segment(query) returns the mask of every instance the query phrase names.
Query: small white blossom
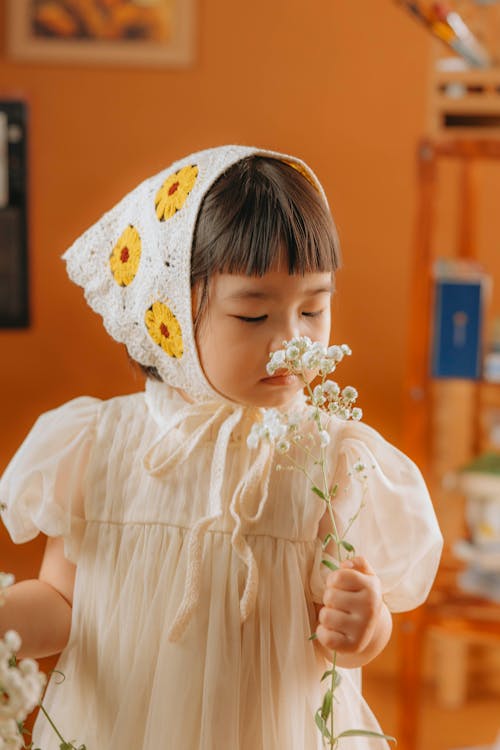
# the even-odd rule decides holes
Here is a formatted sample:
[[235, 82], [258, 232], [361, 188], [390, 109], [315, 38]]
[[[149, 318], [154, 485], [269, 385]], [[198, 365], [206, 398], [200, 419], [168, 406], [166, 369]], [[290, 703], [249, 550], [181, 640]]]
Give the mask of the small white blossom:
[[3, 742], [5, 747], [9, 747], [6, 737], [12, 722], [23, 722], [39, 702], [46, 680], [45, 675], [38, 670], [38, 665], [32, 660], [23, 660], [16, 664], [14, 658], [21, 646], [21, 639], [17, 632], [10, 630], [0, 640], [0, 738]]
[[343, 352], [341, 347], [337, 345], [333, 345], [328, 348], [326, 353], [328, 358], [332, 359], [335, 362], [341, 362], [344, 356], [344, 352]]
[[352, 411], [351, 416], [353, 420], [358, 421], [362, 419], [363, 413], [361, 408], [357, 407], [356, 407], [352, 409]]
[[0, 718], [0, 750], [21, 750], [24, 746], [24, 742], [21, 734], [18, 729], [17, 722], [13, 719], [6, 719], [4, 720]]
[[289, 346], [288, 346], [285, 353], [286, 355], [286, 360], [290, 362], [293, 362], [299, 358], [300, 354], [300, 349], [295, 345], [291, 345]]
[[346, 344], [342, 344], [341, 347], [340, 347], [344, 355], [348, 356], [352, 355], [352, 351], [350, 347]]
[[317, 385], [313, 391], [313, 396], [312, 400], [314, 405], [320, 406], [324, 404], [326, 400], [324, 394], [322, 385]]
[[0, 589], [9, 587], [10, 586], [15, 582], [15, 576], [9, 573], [0, 572]]
[[342, 391], [342, 396], [346, 402], [353, 402], [357, 399], [358, 395], [357, 391], [354, 387], [350, 386], [346, 386]]
[[334, 399], [339, 395], [340, 391], [338, 384], [334, 381], [330, 380], [326, 380], [323, 384], [322, 388], [325, 396], [330, 400]]
[[336, 368], [334, 360], [326, 357], [321, 359], [319, 366], [319, 371], [320, 375], [325, 376], [333, 372]]
[[20, 649], [22, 642], [20, 637], [18, 633], [13, 630], [9, 630], [3, 635], [3, 640], [8, 649], [12, 652], [16, 652]]
[[338, 411], [337, 412], [338, 417], [343, 420], [348, 420], [350, 415], [350, 412], [348, 408], [343, 407], [339, 407]]
[[266, 368], [269, 375], [273, 375], [276, 370], [286, 367], [285, 350], [277, 350], [271, 354], [271, 358]]
[[330, 436], [328, 432], [324, 430], [320, 430], [319, 435], [320, 443], [321, 447], [326, 447], [330, 442]]
[[15, 581], [15, 577], [11, 574], [0, 572], [0, 606], [4, 605], [5, 597], [5, 589], [11, 586]]
[[283, 454], [286, 453], [290, 450], [290, 444], [288, 440], [284, 439], [281, 439], [277, 442], [276, 447], [278, 451], [279, 452]]
[[302, 354], [301, 360], [301, 364], [304, 370], [309, 370], [317, 368], [319, 365], [320, 360], [320, 356], [317, 352], [309, 350]]

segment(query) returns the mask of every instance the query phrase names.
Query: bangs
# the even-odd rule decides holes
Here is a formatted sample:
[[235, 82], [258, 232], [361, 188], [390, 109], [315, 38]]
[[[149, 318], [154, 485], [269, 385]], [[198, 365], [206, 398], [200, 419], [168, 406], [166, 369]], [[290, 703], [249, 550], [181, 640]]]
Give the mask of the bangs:
[[236, 163], [217, 180], [207, 193], [202, 203], [196, 224], [192, 252], [191, 282], [193, 286], [202, 279], [208, 280], [213, 273], [235, 273], [250, 276], [262, 276], [286, 254], [289, 274], [335, 271], [340, 266], [340, 250], [336, 230], [326, 202], [309, 178], [299, 171], [300, 167], [268, 157], [251, 156]]

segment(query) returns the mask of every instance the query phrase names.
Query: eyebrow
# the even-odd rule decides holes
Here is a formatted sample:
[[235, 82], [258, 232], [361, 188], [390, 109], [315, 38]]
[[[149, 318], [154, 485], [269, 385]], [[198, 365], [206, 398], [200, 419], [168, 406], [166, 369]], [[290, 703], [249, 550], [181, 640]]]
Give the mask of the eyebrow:
[[[270, 292], [248, 289], [240, 289], [224, 298], [227, 300], [242, 300], [251, 299], [266, 300], [275, 296], [275, 292]], [[333, 284], [329, 284], [304, 290], [304, 296], [314, 296], [325, 293], [332, 294], [334, 293], [335, 288]]]

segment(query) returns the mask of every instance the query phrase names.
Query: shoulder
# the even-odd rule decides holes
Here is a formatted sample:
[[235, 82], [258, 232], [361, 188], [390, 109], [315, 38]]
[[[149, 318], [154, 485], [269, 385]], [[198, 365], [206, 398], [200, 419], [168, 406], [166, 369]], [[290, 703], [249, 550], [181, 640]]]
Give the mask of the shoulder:
[[346, 421], [333, 417], [329, 426], [332, 449], [337, 460], [343, 456], [351, 466], [358, 462], [370, 468], [377, 468], [392, 476], [400, 481], [404, 478], [420, 482], [421, 478], [420, 471], [413, 461], [397, 447], [391, 443], [375, 429], [364, 422]]
[[115, 397], [106, 400], [88, 395], [77, 397], [55, 407], [41, 414], [36, 420], [30, 432], [30, 436], [58, 435], [65, 434], [69, 437], [74, 434], [95, 432], [103, 422], [118, 421], [131, 414], [131, 412], [144, 411], [146, 407], [143, 392], [128, 395]]

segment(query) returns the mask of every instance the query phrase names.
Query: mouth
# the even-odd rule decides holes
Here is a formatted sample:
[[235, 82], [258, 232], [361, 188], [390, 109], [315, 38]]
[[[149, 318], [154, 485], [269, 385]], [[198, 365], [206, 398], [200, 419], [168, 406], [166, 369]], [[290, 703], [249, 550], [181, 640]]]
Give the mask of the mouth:
[[290, 386], [298, 384], [298, 379], [297, 375], [291, 374], [286, 370], [282, 370], [278, 370], [271, 376], [266, 377], [261, 380], [261, 382], [267, 385], [276, 386]]

